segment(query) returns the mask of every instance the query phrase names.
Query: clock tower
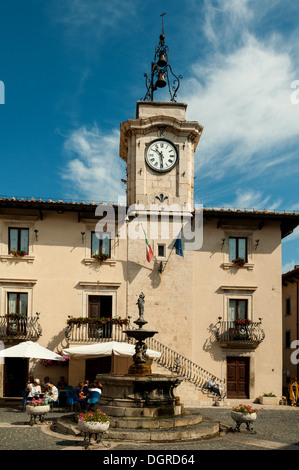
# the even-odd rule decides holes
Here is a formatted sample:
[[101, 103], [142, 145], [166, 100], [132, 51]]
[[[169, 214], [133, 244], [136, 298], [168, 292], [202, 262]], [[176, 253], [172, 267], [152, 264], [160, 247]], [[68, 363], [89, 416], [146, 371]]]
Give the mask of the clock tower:
[[194, 154], [203, 129], [197, 122], [186, 121], [185, 116], [187, 105], [183, 103], [169, 102], [160, 102], [138, 101], [136, 119], [131, 119], [121, 124], [120, 155], [127, 163], [127, 205], [142, 204], [147, 208], [151, 205], [159, 202], [167, 205], [178, 204], [182, 209], [193, 210], [194, 162]]
[[[193, 207], [194, 167], [194, 154], [203, 129], [197, 122], [187, 121], [185, 117], [187, 104], [175, 102], [176, 93], [179, 86], [181, 76], [175, 76], [168, 60], [168, 48], [165, 44], [163, 21], [159, 44], [156, 48], [150, 76], [146, 76], [147, 93], [143, 101], [137, 101], [136, 119], [127, 120], [121, 124], [120, 146], [120, 157], [127, 162], [127, 207], [140, 203], [148, 210], [150, 205], [155, 204], [171, 205], [175, 204], [180, 206], [181, 210], [192, 211]], [[153, 92], [168, 85], [171, 100], [169, 102], [161, 101], [153, 101]], [[175, 77], [172, 87], [170, 84], [170, 73]]]

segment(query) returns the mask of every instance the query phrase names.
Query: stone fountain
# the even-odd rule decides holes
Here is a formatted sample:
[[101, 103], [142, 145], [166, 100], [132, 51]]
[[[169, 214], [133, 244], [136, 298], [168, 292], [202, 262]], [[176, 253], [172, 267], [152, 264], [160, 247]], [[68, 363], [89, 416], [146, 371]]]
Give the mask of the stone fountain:
[[[201, 414], [197, 411], [184, 410], [176, 391], [177, 387], [181, 384], [184, 378], [174, 375], [152, 374], [151, 369], [146, 352], [147, 348], [145, 340], [155, 335], [156, 331], [147, 330], [142, 327], [147, 323], [144, 319], [144, 295], [142, 292], [138, 298], [139, 318], [134, 322], [139, 328], [125, 331], [127, 336], [136, 340], [133, 364], [128, 368], [128, 373], [123, 375], [109, 374], [98, 374], [97, 378], [103, 386], [103, 393], [99, 400], [98, 407], [109, 415], [110, 423], [110, 428], [105, 434], [105, 439], [117, 441], [142, 442], [152, 443], [157, 442], [169, 442], [207, 438], [219, 435], [219, 423], [204, 422]], [[64, 433], [74, 433], [81, 432], [72, 423], [72, 418], [67, 417], [59, 419], [56, 427]]]
[[180, 398], [176, 395], [176, 389], [183, 380], [181, 377], [170, 375], [152, 374], [148, 356], [146, 354], [147, 347], [145, 340], [155, 335], [158, 331], [147, 330], [143, 327], [148, 323], [144, 318], [144, 309], [145, 297], [142, 292], [139, 296], [137, 303], [139, 311], [139, 318], [134, 322], [139, 328], [123, 331], [127, 336], [136, 340], [135, 347], [135, 353], [133, 356], [133, 364], [129, 367], [127, 375], [119, 375], [101, 374], [97, 376], [103, 386], [103, 393], [101, 397], [101, 409], [111, 416], [151, 417], [152, 418], [161, 416], [168, 417], [182, 415], [183, 407], [180, 402]]

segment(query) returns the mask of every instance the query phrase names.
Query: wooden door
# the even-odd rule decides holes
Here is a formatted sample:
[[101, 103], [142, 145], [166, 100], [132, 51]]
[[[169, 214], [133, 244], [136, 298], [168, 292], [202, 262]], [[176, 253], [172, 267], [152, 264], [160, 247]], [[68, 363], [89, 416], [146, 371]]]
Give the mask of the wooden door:
[[[89, 308], [88, 312], [89, 314], [89, 318], [112, 318], [112, 296], [91, 295], [88, 297], [89, 301]], [[89, 328], [89, 337], [91, 338], [96, 337], [99, 326], [90, 323]], [[105, 325], [102, 330], [102, 337], [108, 338], [111, 337], [111, 326]]]
[[249, 357], [227, 357], [227, 398], [242, 398], [246, 399], [249, 398]]

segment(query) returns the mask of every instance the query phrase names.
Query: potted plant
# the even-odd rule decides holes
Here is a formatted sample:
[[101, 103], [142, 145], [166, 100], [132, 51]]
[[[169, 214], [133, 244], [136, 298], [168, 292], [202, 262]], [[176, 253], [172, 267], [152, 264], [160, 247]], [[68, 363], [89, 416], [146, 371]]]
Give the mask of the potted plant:
[[99, 254], [94, 254], [92, 257], [98, 261], [99, 261], [101, 262], [106, 260], [110, 257], [108, 256], [110, 255], [101, 253]]
[[232, 419], [236, 422], [236, 430], [240, 432], [240, 426], [243, 422], [244, 423], [246, 424], [247, 430], [252, 431], [250, 427], [253, 421], [257, 420], [257, 410], [253, 409], [251, 405], [246, 405], [240, 404], [240, 405], [232, 408], [231, 415]]
[[69, 358], [68, 356], [57, 353], [57, 354], [61, 355], [64, 360], [62, 361], [53, 360], [47, 359], [42, 359], [40, 360], [40, 364], [46, 367], [63, 366], [63, 367], [69, 364]]
[[267, 405], [279, 405], [279, 399], [276, 395], [271, 392], [269, 393], [264, 393], [261, 397], [260, 395], [259, 400], [260, 404]]
[[235, 323], [235, 326], [246, 326], [251, 324], [251, 320], [250, 320], [246, 318], [247, 319], [236, 319], [234, 323]]
[[78, 425], [79, 429], [85, 433], [95, 434], [104, 432], [108, 430], [110, 425], [110, 421], [108, 415], [99, 409], [93, 411], [88, 411], [84, 413], [80, 413], [79, 418]]
[[14, 256], [20, 256], [22, 257], [28, 254], [23, 250], [11, 250], [10, 249], [9, 254], [12, 254]]
[[30, 416], [30, 421], [32, 426], [35, 423], [36, 417], [39, 416], [41, 422], [43, 419], [44, 415], [50, 411], [50, 405], [43, 399], [42, 398], [38, 399], [33, 398], [32, 401], [27, 401], [26, 406], [26, 411]]
[[242, 267], [246, 262], [246, 260], [244, 258], [238, 257], [236, 259], [232, 260], [232, 263], [237, 266], [240, 267]]

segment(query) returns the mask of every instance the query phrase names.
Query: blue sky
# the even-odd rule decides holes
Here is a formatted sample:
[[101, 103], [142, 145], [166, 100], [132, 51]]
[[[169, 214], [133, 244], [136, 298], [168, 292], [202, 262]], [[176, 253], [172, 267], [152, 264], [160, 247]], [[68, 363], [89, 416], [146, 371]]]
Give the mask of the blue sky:
[[[5, 104], [0, 106], [0, 155], [1, 159], [0, 196], [87, 201], [117, 201], [118, 195], [124, 194], [125, 167], [118, 155], [120, 122], [135, 117], [136, 101], [145, 96], [144, 72], [148, 74], [161, 29], [161, 13], [166, 12], [164, 24], [173, 72], [184, 75], [177, 100], [188, 103], [187, 119], [196, 120], [205, 127], [195, 155], [195, 200], [207, 207], [299, 211], [298, 177], [299, 173], [299, 83], [293, 88], [295, 80], [299, 80], [299, 3], [292, 0], [192, 0], [171, 1], [158, 0], [50, 0], [2, 0], [0, 7], [0, 80], [5, 84]], [[283, 272], [299, 263], [299, 229], [283, 242]], [[155, 99], [165, 99], [162, 92]]]

